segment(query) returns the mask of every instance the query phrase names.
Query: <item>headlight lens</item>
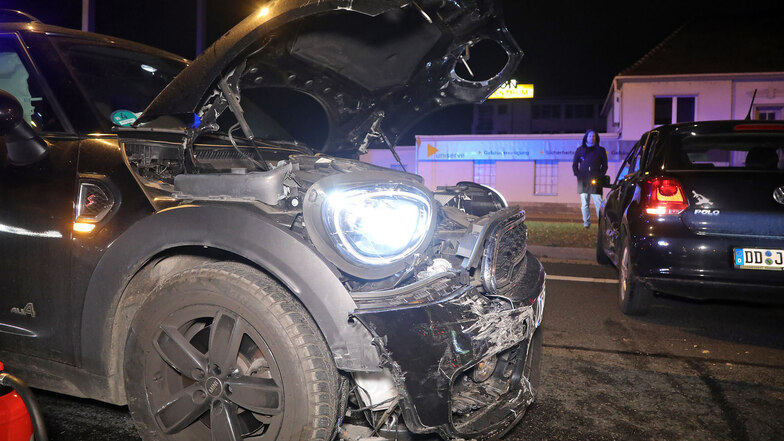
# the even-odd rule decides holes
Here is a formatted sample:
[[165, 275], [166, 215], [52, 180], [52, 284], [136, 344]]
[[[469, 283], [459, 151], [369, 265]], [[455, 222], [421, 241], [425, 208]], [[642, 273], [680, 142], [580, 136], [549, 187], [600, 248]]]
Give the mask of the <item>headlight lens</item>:
[[385, 265], [401, 260], [421, 246], [427, 235], [432, 219], [432, 210], [429, 199], [415, 187], [399, 186], [360, 188], [334, 191], [328, 195], [322, 212], [324, 224], [335, 245], [350, 259], [359, 263], [375, 265]]

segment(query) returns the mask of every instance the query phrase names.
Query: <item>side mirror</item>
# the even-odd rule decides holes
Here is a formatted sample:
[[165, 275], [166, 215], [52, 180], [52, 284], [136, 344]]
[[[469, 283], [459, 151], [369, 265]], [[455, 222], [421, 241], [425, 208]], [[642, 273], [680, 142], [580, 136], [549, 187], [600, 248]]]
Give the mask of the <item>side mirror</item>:
[[0, 90], [0, 136], [4, 136], [8, 160], [11, 164], [19, 166], [31, 165], [39, 161], [49, 153], [46, 143], [41, 139], [24, 119], [21, 105], [15, 97], [6, 91]]
[[612, 186], [610, 179], [610, 176], [606, 175], [599, 177], [591, 180], [591, 184], [596, 187], [603, 188], [611, 188]]

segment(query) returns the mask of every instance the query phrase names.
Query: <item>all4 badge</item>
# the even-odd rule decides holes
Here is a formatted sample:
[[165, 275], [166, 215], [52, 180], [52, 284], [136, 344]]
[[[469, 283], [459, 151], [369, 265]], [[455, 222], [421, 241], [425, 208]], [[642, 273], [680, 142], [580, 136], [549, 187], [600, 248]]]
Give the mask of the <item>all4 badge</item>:
[[32, 318], [36, 318], [36, 312], [34, 306], [32, 302], [26, 304], [23, 308], [16, 307], [12, 307], [10, 311], [13, 314], [28, 316]]
[[141, 112], [136, 113], [128, 110], [117, 110], [111, 113], [110, 118], [114, 124], [120, 126], [125, 127], [129, 126], [135, 122], [141, 114]]

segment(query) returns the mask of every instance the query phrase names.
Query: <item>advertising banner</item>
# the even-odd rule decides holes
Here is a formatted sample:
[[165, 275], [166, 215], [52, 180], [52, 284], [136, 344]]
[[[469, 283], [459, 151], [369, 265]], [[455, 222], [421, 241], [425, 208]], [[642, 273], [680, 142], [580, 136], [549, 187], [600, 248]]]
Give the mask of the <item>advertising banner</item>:
[[[545, 160], [572, 161], [576, 150], [582, 142], [582, 136], [578, 139], [573, 137], [559, 139], [556, 134], [551, 138], [540, 138], [532, 139], [510, 138], [506, 139], [495, 137], [467, 136], [463, 138], [456, 136], [417, 136], [417, 155], [418, 161], [466, 161], [485, 160], [508, 161]], [[616, 140], [601, 141], [600, 145], [606, 149], [608, 154], [608, 160], [621, 160], [625, 158], [634, 143], [630, 141], [621, 141]]]

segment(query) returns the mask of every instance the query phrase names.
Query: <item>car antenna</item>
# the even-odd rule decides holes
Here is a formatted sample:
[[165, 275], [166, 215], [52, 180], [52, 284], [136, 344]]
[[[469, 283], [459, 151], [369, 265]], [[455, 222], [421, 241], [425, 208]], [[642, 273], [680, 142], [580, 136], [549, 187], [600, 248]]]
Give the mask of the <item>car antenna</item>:
[[747, 114], [745, 118], [745, 120], [751, 120], [751, 114], [753, 107], [757, 91], [757, 90], [755, 87], [753, 94], [750, 106]]

